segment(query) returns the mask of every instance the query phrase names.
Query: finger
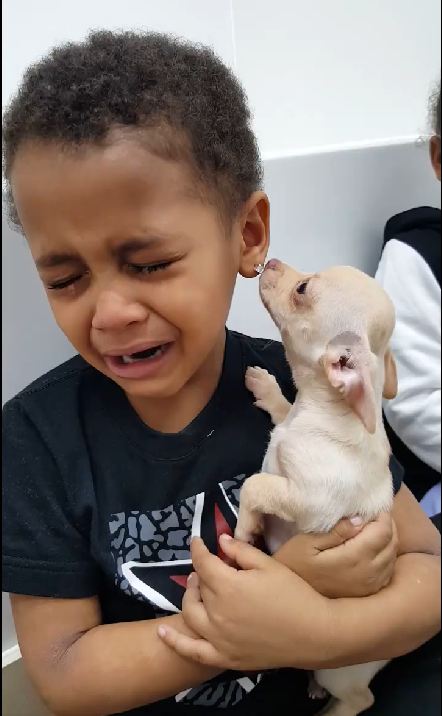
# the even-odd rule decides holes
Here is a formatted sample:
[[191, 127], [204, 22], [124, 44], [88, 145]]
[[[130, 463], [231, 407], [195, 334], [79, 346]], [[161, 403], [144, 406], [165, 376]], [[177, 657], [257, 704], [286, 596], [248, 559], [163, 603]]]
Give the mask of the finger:
[[245, 542], [233, 539], [228, 535], [222, 535], [220, 538], [220, 545], [223, 551], [228, 558], [236, 563], [242, 570], [262, 569], [275, 564], [274, 560], [257, 548]]
[[391, 517], [388, 513], [383, 513], [374, 521], [368, 523], [355, 542], [360, 549], [365, 552], [375, 556], [384, 550], [394, 539], [394, 532], [393, 523]]
[[194, 572], [189, 575], [186, 588], [187, 592], [184, 596], [183, 600], [183, 604], [203, 603], [207, 613], [209, 611], [214, 599], [216, 599], [216, 594], [198, 577], [197, 573]]
[[361, 532], [364, 526], [363, 520], [360, 516], [356, 516], [349, 519], [343, 519], [328, 533], [311, 535], [312, 542], [316, 550], [321, 551], [337, 547], [354, 538]]
[[198, 601], [202, 601], [201, 590], [201, 586], [199, 578], [196, 572], [192, 572], [187, 579], [186, 588], [186, 593], [190, 593], [192, 599]]
[[217, 557], [210, 552], [205, 545], [202, 539], [198, 538], [193, 538], [191, 542], [191, 552], [193, 567], [198, 576], [205, 586], [216, 592], [218, 587], [223, 581], [236, 572], [234, 568], [230, 567]]
[[186, 590], [190, 592], [188, 599], [194, 601], [203, 602], [206, 607], [207, 603], [214, 597], [214, 592], [207, 586], [204, 583], [198, 576], [196, 572], [191, 572], [187, 579]]
[[392, 519], [392, 542], [396, 557], [398, 556], [399, 546], [399, 536], [396, 524], [394, 519]]
[[158, 630], [158, 635], [164, 643], [175, 651], [179, 655], [184, 658], [189, 659], [198, 663], [223, 669], [228, 667], [220, 652], [207, 641], [203, 639], [196, 639], [180, 633], [174, 629], [168, 626], [160, 626]]
[[[382, 588], [388, 585], [393, 577], [396, 560], [396, 551], [394, 543], [390, 542], [381, 552], [372, 559], [368, 560], [367, 566], [368, 572], [365, 572], [365, 582], [367, 589], [366, 591], [364, 587], [364, 596], [377, 593]], [[367, 562], [366, 556], [363, 561]]]
[[373, 521], [375, 524], [382, 525], [391, 532], [393, 531], [393, 527], [394, 521], [390, 512], [385, 512], [385, 511], [380, 513], [378, 517]]
[[185, 593], [182, 602], [182, 615], [186, 624], [191, 630], [208, 639], [210, 632], [210, 622], [208, 613], [206, 607], [200, 598], [199, 590], [189, 589]]
[[394, 544], [390, 543], [373, 561], [373, 567], [379, 575], [379, 581], [384, 584], [387, 579], [389, 582], [394, 572], [397, 558], [397, 553]]

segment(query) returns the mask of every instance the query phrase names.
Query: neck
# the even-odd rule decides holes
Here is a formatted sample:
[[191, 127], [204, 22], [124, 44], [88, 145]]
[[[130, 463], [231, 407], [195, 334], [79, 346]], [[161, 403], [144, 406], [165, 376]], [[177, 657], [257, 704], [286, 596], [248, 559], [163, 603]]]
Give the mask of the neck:
[[330, 388], [330, 385], [326, 379], [313, 371], [310, 367], [305, 366], [298, 364], [296, 369], [292, 368], [293, 379], [297, 389], [296, 405], [299, 407], [305, 407], [309, 406], [326, 410], [328, 414], [332, 414], [338, 417], [344, 417], [354, 415], [345, 401], [337, 391]]
[[316, 408], [325, 408], [329, 414], [331, 413], [337, 416], [343, 417], [351, 414], [352, 412], [341, 396], [335, 391], [331, 391], [329, 387], [324, 385], [319, 384], [304, 386], [302, 384], [297, 386], [298, 390], [296, 400], [298, 407], [314, 406]]
[[[318, 379], [318, 376], [313, 376], [298, 370], [293, 372], [294, 381], [297, 388], [297, 395], [295, 403], [297, 410], [304, 408], [311, 408], [324, 412], [330, 417], [345, 419], [344, 424], [347, 425], [349, 420], [355, 422], [365, 435], [365, 430], [362, 423], [344, 399], [336, 390], [330, 388], [329, 383], [325, 380]], [[376, 413], [377, 433], [384, 431], [382, 413], [382, 389], [375, 386], [376, 402]]]
[[150, 398], [128, 397], [131, 404], [141, 419], [150, 427], [159, 432], [172, 434], [182, 431], [195, 419], [208, 403], [216, 390], [221, 376], [223, 365], [226, 337], [224, 329], [213, 349], [203, 364], [177, 394], [163, 398]]

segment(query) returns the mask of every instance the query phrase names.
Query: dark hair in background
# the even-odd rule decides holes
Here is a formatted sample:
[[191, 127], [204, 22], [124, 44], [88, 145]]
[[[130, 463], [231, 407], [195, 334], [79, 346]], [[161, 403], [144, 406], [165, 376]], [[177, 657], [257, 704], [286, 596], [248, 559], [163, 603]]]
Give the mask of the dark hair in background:
[[441, 137], [441, 82], [440, 79], [438, 85], [432, 94], [430, 98], [430, 109], [431, 129], [437, 136]]
[[256, 140], [251, 127], [251, 117], [244, 91], [232, 73], [217, 57], [211, 49], [157, 33], [94, 31], [82, 43], [69, 43], [56, 48], [46, 57], [29, 68], [18, 91], [4, 114], [3, 127], [3, 169], [8, 185], [9, 214], [13, 223], [19, 226], [9, 181], [14, 158], [20, 145], [27, 140], [58, 142], [66, 151], [92, 144], [105, 143], [112, 129], [141, 130], [147, 128], [156, 130], [149, 141], [149, 149], [166, 158], [187, 160], [195, 172], [200, 191], [217, 205], [225, 218], [231, 220], [240, 206], [262, 184], [262, 169]]

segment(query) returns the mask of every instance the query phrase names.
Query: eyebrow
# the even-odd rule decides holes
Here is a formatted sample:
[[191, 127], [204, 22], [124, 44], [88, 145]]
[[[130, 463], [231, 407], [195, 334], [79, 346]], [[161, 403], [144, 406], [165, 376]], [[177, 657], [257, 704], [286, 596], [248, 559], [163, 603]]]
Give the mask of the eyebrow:
[[154, 249], [163, 244], [167, 239], [157, 236], [152, 236], [144, 239], [132, 239], [124, 242], [113, 249], [112, 253], [118, 258], [126, 256], [128, 254], [138, 251], [148, 249]]
[[40, 257], [36, 260], [36, 265], [38, 269], [45, 269], [57, 267], [68, 264], [80, 263], [80, 259], [72, 254], [62, 253], [59, 254], [55, 253], [50, 253], [44, 255]]
[[[124, 242], [113, 249], [112, 252], [117, 258], [123, 258], [129, 254], [137, 251], [156, 248], [165, 242], [165, 238], [157, 236], [141, 239], [132, 239]], [[73, 254], [65, 253], [54, 253], [56, 252], [43, 255], [36, 260], [36, 265], [39, 270], [54, 268], [71, 264], [77, 264], [81, 262], [81, 258]]]

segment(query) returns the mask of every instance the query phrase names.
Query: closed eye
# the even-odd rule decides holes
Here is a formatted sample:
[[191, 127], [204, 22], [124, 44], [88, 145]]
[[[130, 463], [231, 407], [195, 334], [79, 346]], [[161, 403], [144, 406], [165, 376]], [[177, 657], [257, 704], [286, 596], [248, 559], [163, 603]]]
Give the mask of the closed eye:
[[155, 272], [167, 269], [172, 263], [172, 261], [167, 261], [154, 264], [135, 264], [131, 263], [127, 265], [129, 272], [134, 274], [139, 275], [151, 274]]
[[84, 274], [77, 274], [77, 275], [66, 278], [58, 281], [52, 282], [46, 284], [46, 288], [49, 290], [62, 290], [67, 288], [73, 285], [77, 282], [82, 278]]
[[[153, 264], [127, 264], [127, 270], [131, 273], [139, 276], [148, 275], [168, 268], [173, 262], [170, 261]], [[82, 279], [86, 274], [82, 273], [80, 274], [76, 274], [67, 278], [47, 283], [46, 288], [52, 291], [61, 291], [71, 287]]]

